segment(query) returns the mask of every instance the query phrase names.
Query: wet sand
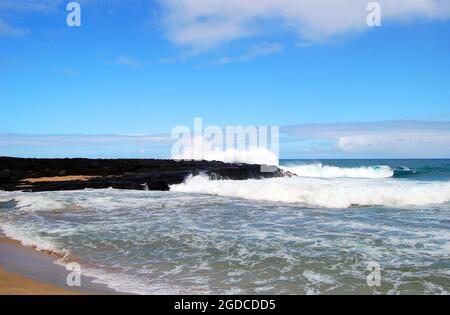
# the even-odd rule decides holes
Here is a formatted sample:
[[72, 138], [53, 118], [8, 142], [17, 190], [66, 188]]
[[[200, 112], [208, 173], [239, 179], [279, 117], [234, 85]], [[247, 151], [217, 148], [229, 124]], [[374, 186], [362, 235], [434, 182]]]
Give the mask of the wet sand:
[[0, 295], [69, 295], [80, 294], [79, 292], [60, 288], [53, 285], [33, 280], [11, 272], [6, 272], [0, 266]]
[[66, 283], [66, 279], [70, 271], [68, 271], [62, 266], [55, 264], [56, 257], [23, 246], [15, 241], [3, 238], [0, 238], [0, 294], [5, 295], [14, 295], [18, 294], [31, 295], [61, 295], [84, 294], [119, 294], [101, 284], [93, 283], [94, 278], [81, 275], [81, 286], [71, 288]]

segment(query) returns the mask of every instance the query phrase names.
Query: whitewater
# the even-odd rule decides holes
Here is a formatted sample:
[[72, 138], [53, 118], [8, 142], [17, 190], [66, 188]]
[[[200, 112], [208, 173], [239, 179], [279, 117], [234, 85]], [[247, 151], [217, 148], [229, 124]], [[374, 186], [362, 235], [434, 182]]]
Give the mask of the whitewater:
[[311, 164], [307, 164], [292, 166], [283, 166], [282, 169], [290, 172], [298, 176], [305, 177], [334, 178], [342, 178], [346, 177], [351, 178], [389, 178], [394, 176], [394, 170], [387, 166], [383, 165], [379, 165], [364, 167], [339, 167], [327, 165], [323, 165], [322, 163], [313, 163]]
[[[260, 163], [268, 165], [276, 164], [283, 170], [293, 176], [288, 177], [257, 180], [236, 181], [216, 178], [212, 179], [205, 175], [191, 176], [182, 184], [172, 185], [170, 190], [177, 192], [207, 194], [230, 197], [277, 202], [296, 203], [309, 207], [344, 208], [355, 206], [377, 206], [400, 207], [421, 206], [443, 204], [450, 201], [450, 181], [398, 180], [394, 178], [397, 173], [408, 174], [417, 174], [413, 169], [401, 166], [393, 167], [384, 164], [364, 165], [352, 165], [348, 161], [342, 165], [330, 165], [315, 161], [287, 161], [281, 165], [276, 161], [268, 150], [257, 151], [253, 150], [240, 152], [236, 150], [224, 152], [221, 160], [227, 162], [240, 162], [251, 163], [256, 160]], [[221, 158], [216, 152], [204, 151], [205, 159], [213, 160]]]
[[193, 193], [210, 194], [229, 197], [235, 197], [253, 200], [261, 200], [277, 202], [296, 203], [309, 207], [346, 208], [354, 206], [383, 206], [394, 207], [421, 206], [446, 203], [450, 201], [450, 183], [436, 183], [412, 181], [408, 182], [383, 180], [363, 180], [345, 179], [339, 178], [332, 180], [304, 178], [297, 177], [239, 181], [225, 180], [211, 180], [206, 176], [195, 176], [187, 179], [185, 183], [171, 186], [171, 191]]

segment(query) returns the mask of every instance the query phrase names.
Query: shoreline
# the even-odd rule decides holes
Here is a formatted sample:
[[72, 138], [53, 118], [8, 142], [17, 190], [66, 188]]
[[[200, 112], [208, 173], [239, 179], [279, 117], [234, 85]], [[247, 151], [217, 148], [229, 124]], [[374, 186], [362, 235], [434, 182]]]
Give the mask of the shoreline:
[[57, 259], [55, 256], [23, 245], [18, 241], [0, 235], [0, 295], [104, 295], [125, 294], [109, 288], [104, 284], [92, 282], [97, 279], [81, 274], [81, 287], [69, 287], [66, 283], [67, 276], [70, 272], [64, 267], [56, 263]]
[[0, 265], [0, 295], [74, 295], [83, 294], [76, 291], [65, 289], [49, 284], [34, 280], [12, 272], [6, 271]]

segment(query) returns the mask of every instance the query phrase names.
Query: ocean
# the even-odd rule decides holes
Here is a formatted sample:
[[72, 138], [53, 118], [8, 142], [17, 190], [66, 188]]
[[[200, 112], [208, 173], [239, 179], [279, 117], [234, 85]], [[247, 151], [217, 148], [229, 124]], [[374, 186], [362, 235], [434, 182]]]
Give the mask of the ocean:
[[[247, 181], [211, 180], [204, 176], [189, 177], [185, 183], [171, 186], [170, 192], [132, 191], [108, 189], [59, 192], [0, 192], [0, 229], [7, 237], [21, 241], [24, 245], [65, 254], [58, 263], [79, 262], [84, 274], [96, 277], [96, 281], [120, 292], [143, 294], [450, 294], [450, 160], [283, 160], [280, 167], [300, 176]], [[375, 265], [379, 266], [379, 286], [367, 281]]]

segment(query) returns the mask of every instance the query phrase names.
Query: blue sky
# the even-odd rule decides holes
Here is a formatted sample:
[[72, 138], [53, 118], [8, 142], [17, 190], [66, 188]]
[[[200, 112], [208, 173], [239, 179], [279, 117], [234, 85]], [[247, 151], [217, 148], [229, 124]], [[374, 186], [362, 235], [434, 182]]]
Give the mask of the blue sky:
[[[319, 1], [290, 0], [238, 1], [212, 0], [107, 1], [95, 0], [79, 1], [82, 9], [82, 26], [71, 28], [66, 25], [66, 0], [0, 0], [0, 139], [0, 155], [33, 156], [82, 156], [95, 157], [144, 156], [167, 157], [170, 141], [159, 137], [130, 140], [122, 135], [165, 135], [178, 125], [192, 125], [193, 117], [202, 117], [206, 125], [278, 125], [290, 133], [282, 137], [291, 141], [281, 146], [282, 157], [450, 157], [450, 127], [444, 123], [436, 132], [433, 121], [450, 121], [450, 1], [417, 0], [379, 1], [382, 8], [382, 27], [370, 28], [366, 25], [366, 1], [357, 0]], [[343, 135], [336, 131], [321, 137], [304, 133], [304, 128], [290, 128], [314, 124], [320, 129], [341, 124], [353, 126], [355, 133]], [[75, 147], [62, 143], [56, 146], [45, 136], [84, 135]], [[86, 136], [119, 135], [113, 144], [86, 140]], [[395, 144], [401, 141], [392, 137], [399, 133], [410, 138], [411, 144], [399, 153]], [[383, 126], [383, 133], [373, 137], [373, 131], [360, 130], [366, 121]], [[357, 137], [359, 146], [348, 145], [349, 136]], [[371, 141], [375, 141], [379, 149], [374, 152]], [[29, 142], [17, 142], [18, 135]], [[401, 121], [408, 121], [407, 129]]]

